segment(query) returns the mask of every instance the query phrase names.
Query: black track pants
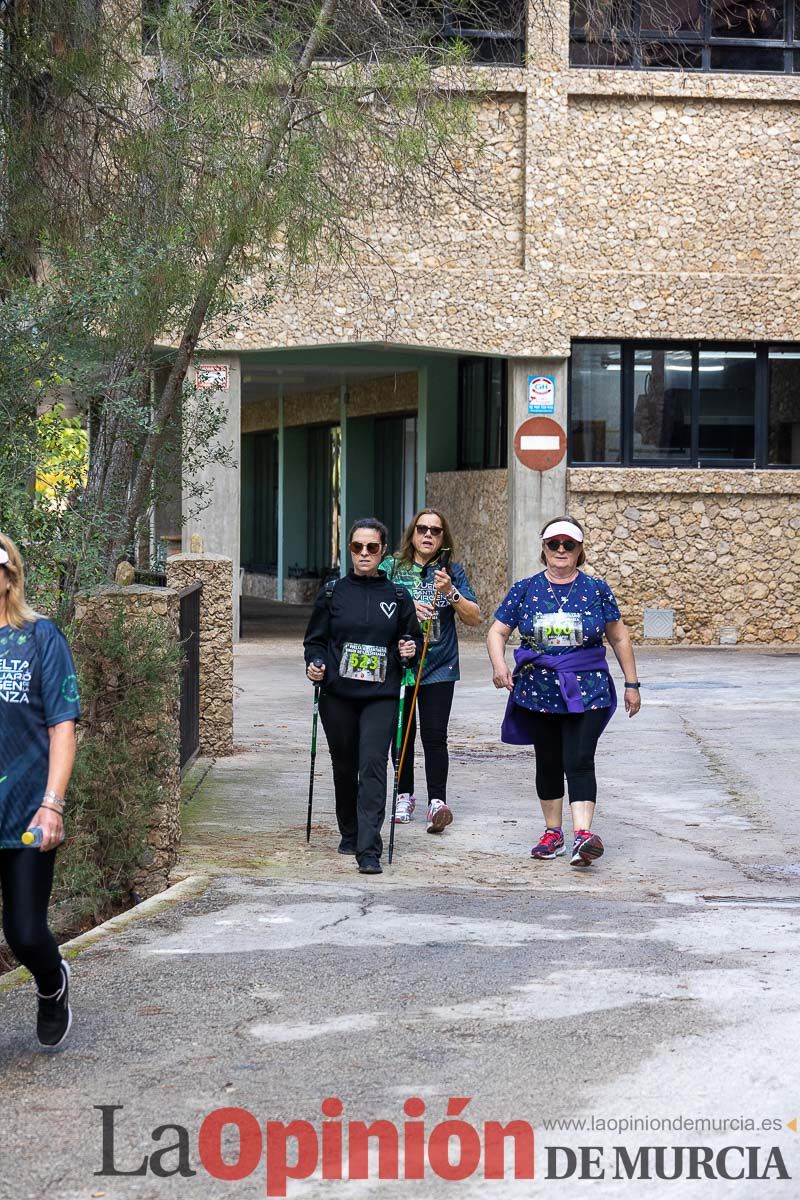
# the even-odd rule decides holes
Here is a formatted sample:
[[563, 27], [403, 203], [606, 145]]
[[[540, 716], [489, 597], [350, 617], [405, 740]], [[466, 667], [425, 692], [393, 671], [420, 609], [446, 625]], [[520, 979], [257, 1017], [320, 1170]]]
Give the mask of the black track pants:
[[60, 955], [57, 944], [48, 927], [47, 914], [52, 885], [56, 851], [41, 853], [38, 849], [22, 848], [18, 849], [0, 849], [0, 883], [2, 890], [4, 936], [14, 955], [34, 976], [39, 990], [44, 994], [51, 994], [60, 988]]
[[607, 709], [598, 709], [576, 714], [531, 713], [536, 761], [536, 789], [540, 800], [555, 800], [564, 796], [566, 775], [570, 803], [585, 802], [596, 802], [597, 789], [594, 760], [597, 743], [607, 716]]
[[332, 760], [337, 821], [342, 839], [354, 843], [359, 863], [364, 856], [380, 856], [382, 849], [380, 830], [385, 816], [388, 754], [397, 719], [397, 701], [393, 699], [351, 700], [322, 693], [319, 710]]
[[[447, 738], [449, 719], [453, 701], [455, 682], [446, 681], [420, 686], [417, 701], [425, 765], [428, 801], [435, 799], [446, 801], [449, 764]], [[411, 720], [411, 730], [399, 784], [399, 793], [414, 793], [414, 751], [417, 722], [416, 711]], [[413, 690], [409, 689], [406, 696], [406, 728]]]

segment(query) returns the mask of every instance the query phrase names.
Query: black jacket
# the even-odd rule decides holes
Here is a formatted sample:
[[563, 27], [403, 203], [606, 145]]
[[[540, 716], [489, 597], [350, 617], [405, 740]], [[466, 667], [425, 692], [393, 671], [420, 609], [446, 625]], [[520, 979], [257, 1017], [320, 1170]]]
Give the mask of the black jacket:
[[[406, 588], [398, 587], [383, 576], [356, 576], [352, 571], [345, 577], [337, 581], [329, 597], [324, 586], [319, 593], [304, 637], [304, 652], [306, 665], [317, 659], [324, 662], [326, 670], [322, 685], [323, 690], [337, 696], [360, 699], [394, 697], [398, 696], [402, 669], [398, 646], [399, 637], [406, 635], [415, 641], [418, 657], [422, 646], [422, 637], [413, 601]], [[387, 647], [386, 679], [382, 682], [367, 681], [340, 677], [340, 666], [343, 647], [347, 643]], [[407, 666], [413, 667], [415, 659], [405, 661]]]

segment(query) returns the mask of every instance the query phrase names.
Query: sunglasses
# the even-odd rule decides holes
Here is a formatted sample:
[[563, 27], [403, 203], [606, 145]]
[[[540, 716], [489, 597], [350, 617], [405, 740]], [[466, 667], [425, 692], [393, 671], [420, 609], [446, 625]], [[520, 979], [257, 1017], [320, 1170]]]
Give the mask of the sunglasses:
[[423, 535], [429, 533], [431, 536], [436, 537], [441, 536], [443, 532], [443, 527], [439, 526], [419, 523], [415, 525], [416, 534]]
[[580, 544], [572, 539], [565, 539], [553, 538], [545, 541], [544, 544], [551, 552], [555, 552], [561, 547], [568, 552], [573, 552]]
[[381, 549], [381, 543], [377, 542], [371, 542], [363, 543], [356, 541], [350, 541], [350, 551], [354, 554], [366, 553], [370, 555], [375, 555], [379, 553]]

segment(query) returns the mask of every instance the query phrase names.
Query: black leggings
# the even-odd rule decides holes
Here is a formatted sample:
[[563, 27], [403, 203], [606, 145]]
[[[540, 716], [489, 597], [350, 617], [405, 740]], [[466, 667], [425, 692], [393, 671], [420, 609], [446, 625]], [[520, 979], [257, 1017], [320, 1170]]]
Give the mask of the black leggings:
[[359, 862], [366, 856], [380, 856], [382, 849], [380, 830], [385, 816], [388, 757], [390, 744], [397, 723], [397, 703], [396, 699], [351, 700], [322, 693], [319, 710], [332, 760], [337, 820], [342, 840], [354, 844]]
[[47, 911], [51, 892], [56, 850], [44, 853], [32, 848], [0, 849], [0, 883], [2, 890], [4, 936], [14, 955], [34, 976], [39, 992], [52, 995], [60, 986], [60, 952], [47, 924]]
[[[455, 686], [454, 680], [420, 686], [416, 706], [420, 713], [421, 738], [424, 754], [428, 800], [438, 799], [446, 801], [449, 760], [447, 740], [448, 726]], [[411, 729], [399, 784], [399, 793], [414, 793], [414, 751], [417, 721], [415, 712], [411, 719]], [[407, 729], [413, 690], [409, 689], [406, 696], [406, 713], [404, 724]]]
[[596, 802], [597, 789], [594, 759], [597, 743], [607, 717], [607, 709], [596, 709], [576, 714], [529, 713], [533, 730], [536, 761], [536, 787], [539, 798], [546, 801], [560, 799], [565, 795], [565, 774], [568, 785], [570, 803], [585, 802]]

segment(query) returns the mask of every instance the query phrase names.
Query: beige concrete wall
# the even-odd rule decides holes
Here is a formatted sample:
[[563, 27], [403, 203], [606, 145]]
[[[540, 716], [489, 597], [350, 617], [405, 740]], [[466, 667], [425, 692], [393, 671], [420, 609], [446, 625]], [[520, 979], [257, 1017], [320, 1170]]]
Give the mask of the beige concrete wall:
[[611, 584], [635, 639], [642, 639], [644, 607], [675, 609], [675, 641], [717, 646], [722, 626], [735, 626], [740, 643], [797, 643], [800, 584], [800, 472], [572, 468], [568, 474], [568, 507], [586, 529], [588, 567]]
[[450, 524], [455, 543], [456, 559], [462, 563], [479, 602], [484, 619], [481, 636], [485, 636], [487, 625], [496, 607], [507, 591], [507, 556], [506, 543], [508, 519], [508, 477], [506, 469], [495, 470], [429, 473], [427, 477], [427, 504], [442, 512]]

